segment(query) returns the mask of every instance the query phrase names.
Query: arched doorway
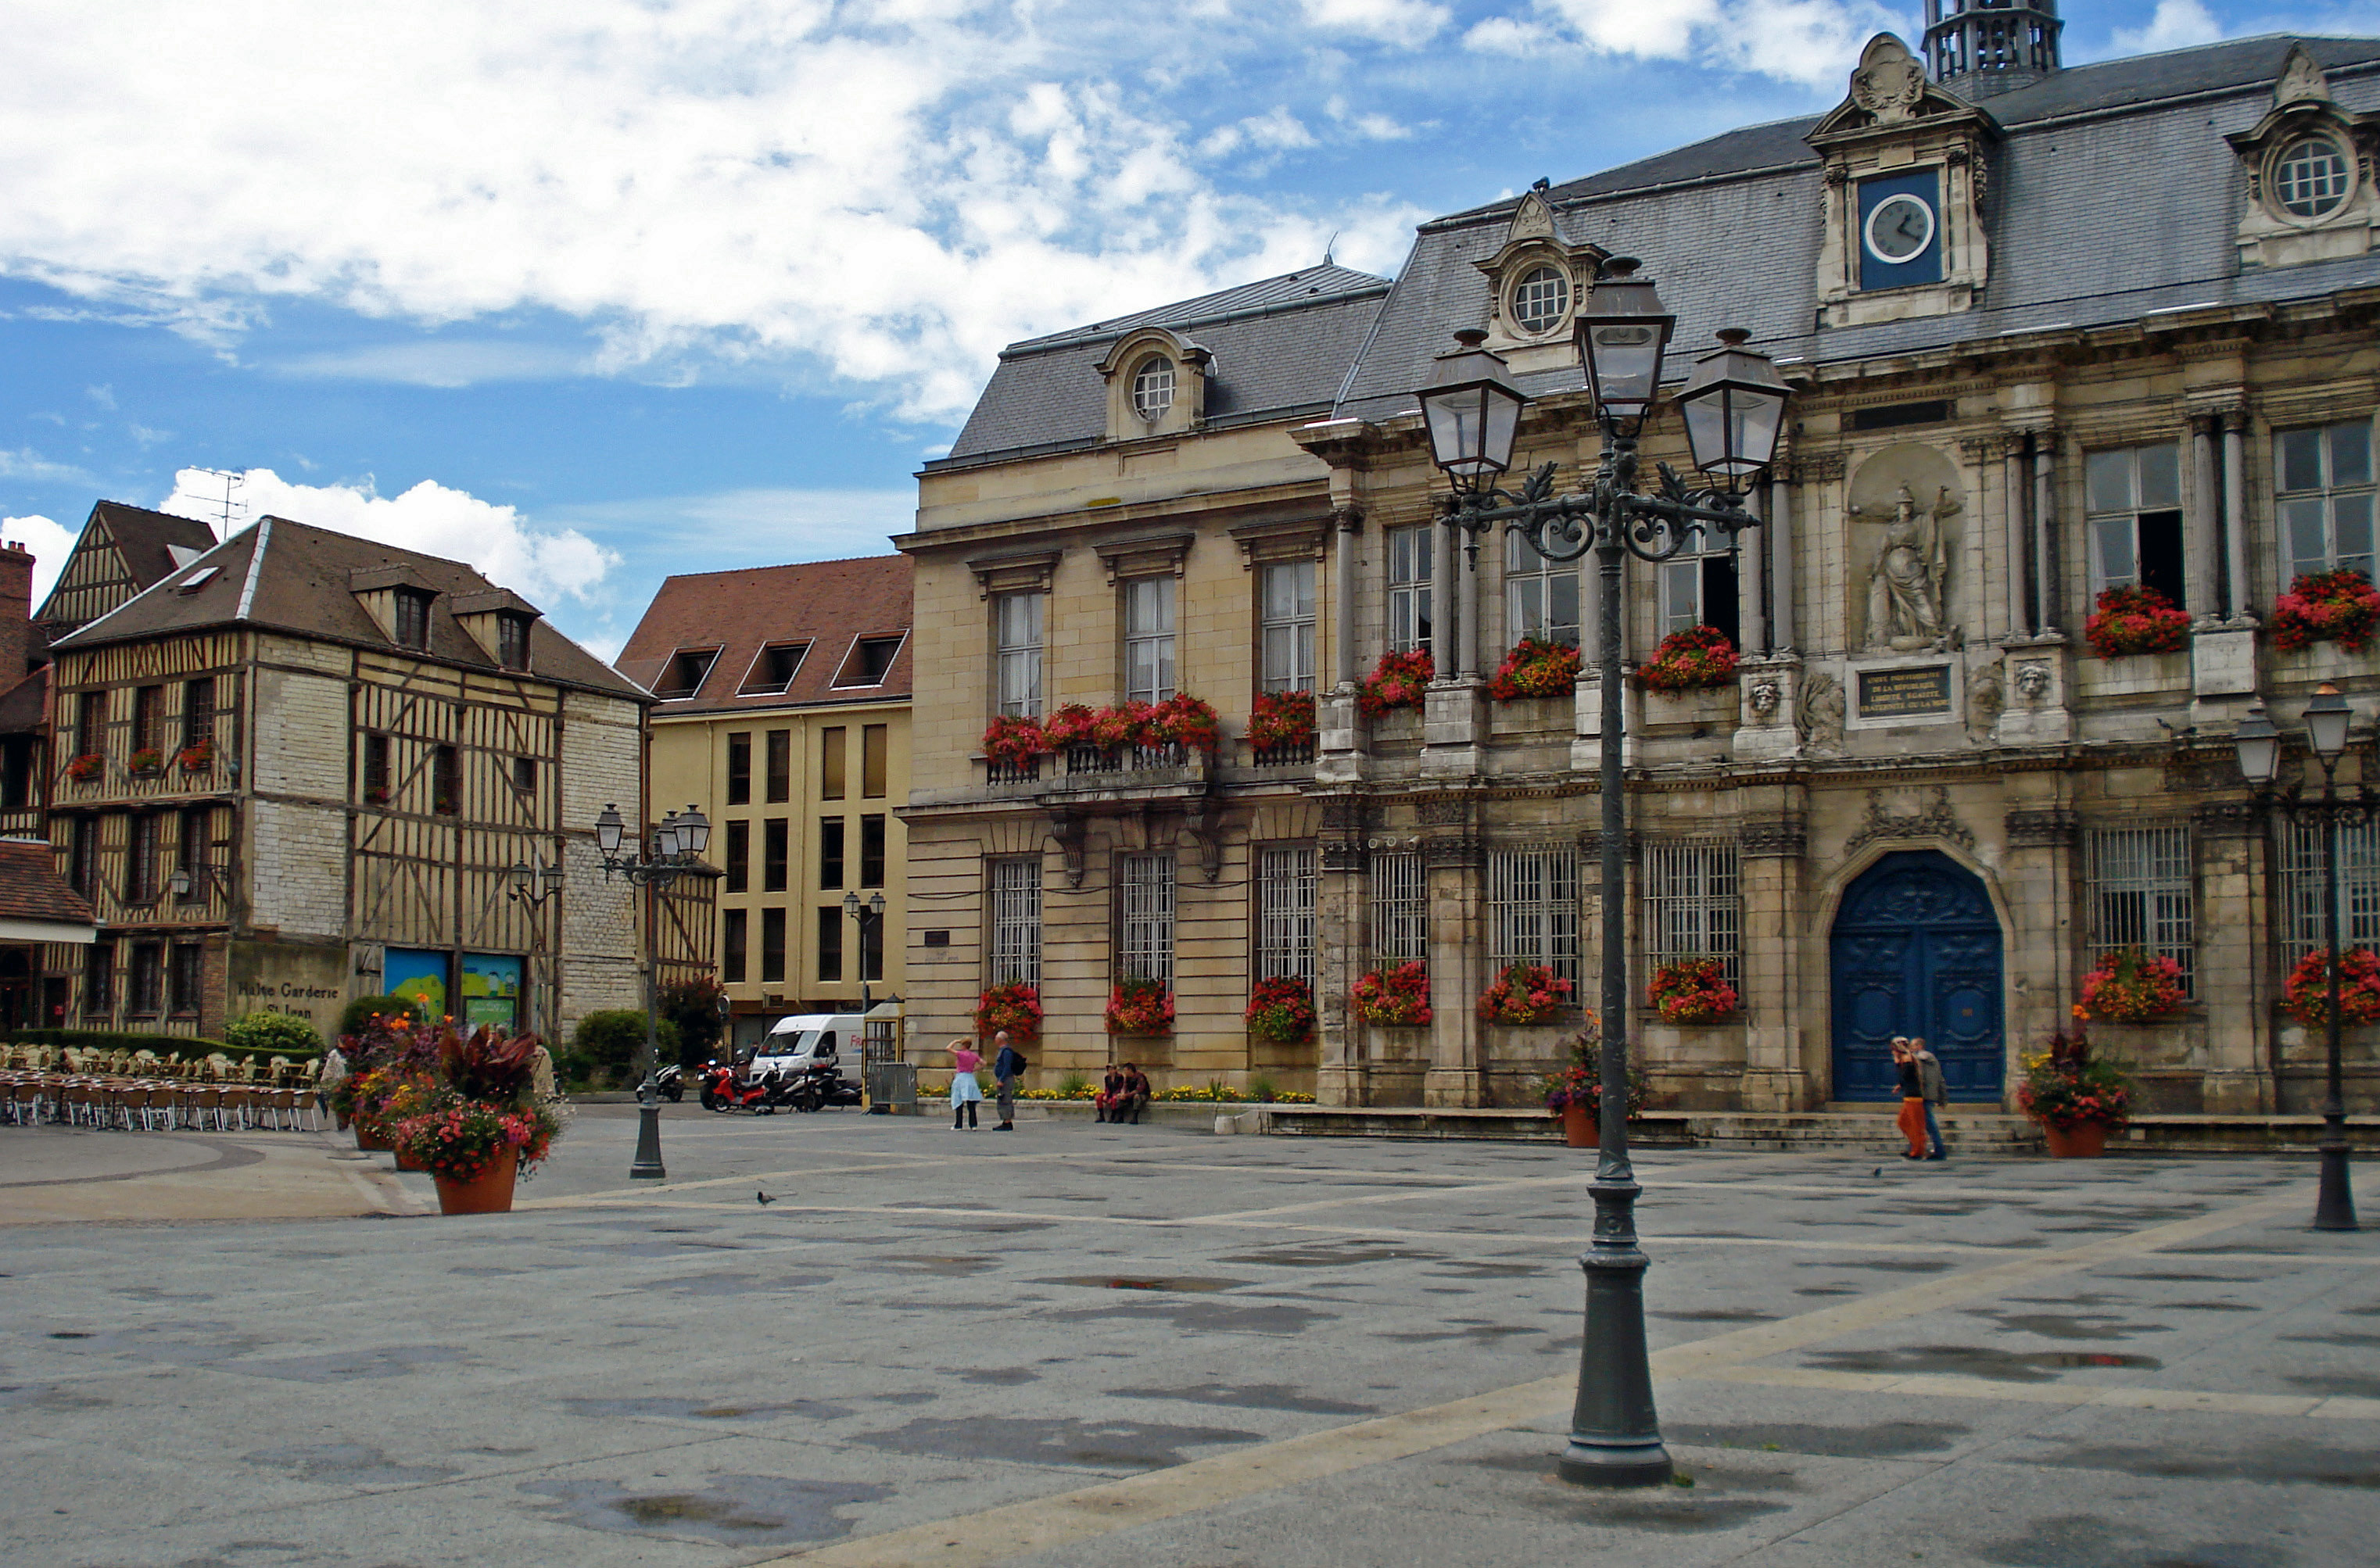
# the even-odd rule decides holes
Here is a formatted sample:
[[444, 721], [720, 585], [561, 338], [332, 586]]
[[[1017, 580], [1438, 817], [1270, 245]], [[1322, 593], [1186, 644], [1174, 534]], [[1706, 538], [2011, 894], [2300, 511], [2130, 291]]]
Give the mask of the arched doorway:
[[1924, 1036], [1938, 1057], [1949, 1093], [1956, 1100], [1997, 1103], [2001, 1099], [2005, 1061], [2002, 1031], [2002, 938], [1999, 923], [1980, 878], [1936, 850], [1888, 853], [1851, 884], [1839, 907], [1831, 935], [1833, 1098], [1844, 1101], [1889, 1100], [1899, 1096], [1888, 1044], [1894, 1035]]

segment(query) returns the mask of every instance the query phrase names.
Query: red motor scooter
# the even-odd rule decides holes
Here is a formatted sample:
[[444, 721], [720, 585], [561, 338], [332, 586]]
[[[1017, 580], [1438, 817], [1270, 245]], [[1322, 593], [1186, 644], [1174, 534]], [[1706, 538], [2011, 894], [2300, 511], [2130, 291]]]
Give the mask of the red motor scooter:
[[767, 1105], [771, 1091], [770, 1074], [748, 1082], [739, 1079], [735, 1063], [713, 1061], [706, 1064], [702, 1071], [700, 1099], [706, 1108], [715, 1112], [727, 1113], [741, 1109], [758, 1109]]

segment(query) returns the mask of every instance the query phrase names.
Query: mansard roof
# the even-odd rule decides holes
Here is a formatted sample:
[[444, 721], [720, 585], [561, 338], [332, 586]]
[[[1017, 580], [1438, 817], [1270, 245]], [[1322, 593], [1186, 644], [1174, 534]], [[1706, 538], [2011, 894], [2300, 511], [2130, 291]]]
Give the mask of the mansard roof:
[[[902, 554], [668, 576], [618, 657], [618, 669], [650, 691], [680, 651], [718, 649], [698, 688], [656, 710], [656, 718], [831, 703], [902, 701], [912, 695], [912, 560]], [[880, 684], [835, 686], [861, 638], [902, 636], [902, 645]], [[807, 647], [788, 686], [775, 691], [745, 691], [763, 647], [793, 645]]]
[[[53, 645], [61, 653], [228, 625], [247, 625], [352, 645], [397, 649], [358, 598], [357, 582], [396, 575], [432, 591], [428, 657], [440, 662], [499, 672], [497, 663], [455, 618], [453, 604], [459, 597], [496, 592], [498, 586], [467, 564], [269, 515], [178, 568], [112, 612], [92, 621]], [[647, 694], [540, 619], [531, 623], [528, 675], [533, 679], [644, 701]]]
[[1390, 283], [1386, 279], [1327, 263], [1014, 344], [1002, 351], [997, 368], [947, 457], [926, 464], [928, 470], [1092, 445], [1106, 438], [1107, 389], [1098, 367], [1109, 347], [1135, 330], [1162, 326], [1212, 354], [1204, 421], [1208, 428], [1328, 409]]

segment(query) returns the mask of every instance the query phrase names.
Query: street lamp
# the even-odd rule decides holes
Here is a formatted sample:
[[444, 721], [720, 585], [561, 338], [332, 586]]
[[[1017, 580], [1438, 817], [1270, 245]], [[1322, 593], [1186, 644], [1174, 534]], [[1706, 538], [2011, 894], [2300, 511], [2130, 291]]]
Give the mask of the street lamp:
[[2341, 1029], [2341, 977], [2338, 830], [2340, 824], [2369, 825], [2380, 812], [2380, 798], [2360, 780], [2353, 800], [2340, 801], [2336, 789], [2335, 766], [2346, 749], [2352, 711], [2334, 684], [2325, 681], [2304, 710], [2309, 746], [2324, 769], [2320, 801], [2308, 802], [2297, 788], [2277, 800], [2269, 792], [2279, 773], [2280, 736], [2259, 701], [2234, 728], [2240, 769], [2247, 781], [2294, 822], [2316, 821], [2322, 828], [2325, 962], [2325, 1027], [2326, 1084], [2317, 1202], [2313, 1229], [2350, 1232], [2360, 1228], [2354, 1213], [2343, 1091]]
[[[616, 874], [636, 887], [663, 888], [684, 874], [712, 874], [698, 860], [710, 838], [710, 824], [696, 805], [689, 804], [683, 813], [672, 812], [655, 830], [649, 858], [620, 855], [627, 826], [613, 803], [607, 803], [593, 826], [607, 883]], [[657, 959], [652, 950], [654, 921], [649, 909], [645, 927], [646, 1036], [638, 1093], [639, 1132], [630, 1172], [631, 1179], [665, 1179], [666, 1172], [662, 1160], [655, 1077], [658, 1070], [657, 1019]], [[516, 883], [525, 867], [515, 867]]]
[[[561, 865], [534, 865], [525, 862], [516, 862], [509, 870], [510, 886], [506, 889], [507, 897], [523, 906], [528, 917], [532, 960], [545, 950], [539, 922], [542, 905], [559, 897], [565, 878]], [[557, 1025], [555, 1009], [559, 1000], [553, 994], [553, 976], [549, 972], [548, 1038]], [[530, 1024], [534, 1026], [534, 1008], [532, 1000]], [[534, 979], [532, 975], [532, 998], [534, 995]]]
[[1459, 350], [1441, 357], [1431, 385], [1419, 393], [1436, 463], [1452, 477], [1451, 493], [1440, 500], [1439, 520], [1476, 549], [1480, 536], [1500, 523], [1552, 562], [1577, 561], [1592, 549], [1599, 564], [1602, 964], [1599, 1131], [1592, 1248], [1581, 1260], [1586, 1276], [1585, 1334], [1572, 1436], [1558, 1468], [1572, 1482], [1613, 1487], [1663, 1484], [1673, 1471], [1658, 1427], [1645, 1335], [1641, 1281], [1647, 1263], [1633, 1226], [1637, 1194], [1627, 1142], [1625, 913], [1626, 820], [1621, 653], [1621, 567], [1629, 555], [1655, 563], [1674, 557], [1695, 535], [1714, 530], [1730, 542], [1757, 521], [1738, 504], [1742, 491], [1773, 460], [1788, 391], [1767, 357], [1743, 346], [1748, 334], [1730, 331], [1680, 394], [1695, 464], [1718, 483], [1694, 489], [1663, 464], [1658, 495], [1636, 494], [1638, 432], [1658, 392], [1661, 361], [1675, 322], [1633, 259], [1615, 259], [1579, 315], [1577, 340], [1602, 432], [1602, 453], [1591, 486], [1585, 493], [1554, 495], [1555, 463], [1529, 474], [1517, 494], [1497, 488], [1493, 478], [1509, 467], [1520, 409], [1460, 418], [1497, 380], [1503, 363], [1475, 332], [1458, 332]]
[[867, 971], [868, 938], [871, 929], [880, 929], [886, 908], [886, 900], [880, 891], [873, 894], [864, 904], [856, 892], [846, 892], [844, 907], [845, 913], [859, 925], [858, 968], [862, 992], [862, 1020], [872, 1007]]

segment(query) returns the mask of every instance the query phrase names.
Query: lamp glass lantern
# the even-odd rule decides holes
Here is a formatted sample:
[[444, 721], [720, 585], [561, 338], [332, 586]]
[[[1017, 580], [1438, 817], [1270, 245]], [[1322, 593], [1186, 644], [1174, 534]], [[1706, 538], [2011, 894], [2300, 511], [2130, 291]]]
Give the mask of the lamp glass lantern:
[[607, 803], [596, 820], [595, 828], [597, 839], [602, 853], [607, 857], [615, 855], [623, 841], [625, 831], [625, 823], [614, 803]]
[[681, 843], [686, 852], [698, 857], [707, 847], [712, 825], [697, 804], [690, 803], [680, 818]]
[[847, 918], [858, 919], [862, 907], [861, 901], [856, 892], [847, 892], [843, 904]]
[[1657, 397], [1663, 355], [1676, 321], [1665, 308], [1651, 280], [1634, 276], [1638, 263], [1632, 258], [1612, 259], [1577, 317], [1576, 338], [1591, 392], [1598, 408], [1621, 420], [1641, 420]]
[[2308, 704], [2303, 715], [2312, 748], [2326, 764], [2335, 762], [2346, 749], [2352, 711], [2334, 683], [2324, 681]]
[[2260, 787], [2270, 785], [2278, 774], [2280, 740], [2277, 729], [2273, 725], [2262, 702], [2257, 702], [2235, 726], [2235, 742], [2240, 772], [2248, 783]]
[[1505, 471], [1511, 464], [1520, 415], [1529, 400], [1513, 383], [1504, 358], [1483, 346], [1486, 333], [1474, 328], [1457, 332], [1458, 347], [1438, 356], [1430, 381], [1418, 394], [1436, 464], [1459, 480], [1480, 481]]
[[1750, 479], [1769, 466], [1774, 455], [1790, 392], [1767, 356], [1743, 346], [1750, 333], [1732, 327], [1718, 333], [1724, 347], [1701, 358], [1678, 397], [1694, 462], [1704, 472], [1732, 481]]
[[558, 892], [565, 883], [565, 872], [559, 864], [540, 867], [540, 874], [543, 893], [549, 895]]
[[681, 822], [677, 813], [672, 812], [662, 821], [655, 833], [655, 858], [666, 860], [677, 855], [680, 848]]
[[516, 891], [525, 895], [530, 893], [536, 874], [527, 862], [517, 862], [510, 868], [509, 874]]

